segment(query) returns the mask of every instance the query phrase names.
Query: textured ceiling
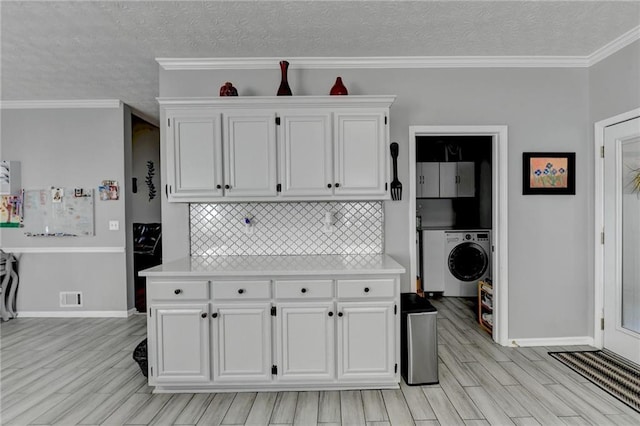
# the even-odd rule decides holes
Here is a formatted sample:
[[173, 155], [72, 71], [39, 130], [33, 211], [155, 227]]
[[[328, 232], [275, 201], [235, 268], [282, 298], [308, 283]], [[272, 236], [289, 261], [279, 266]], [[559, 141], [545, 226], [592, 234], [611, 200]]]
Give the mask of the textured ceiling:
[[149, 117], [157, 117], [158, 71], [157, 57], [195, 58], [238, 57], [265, 57], [284, 58], [307, 57], [442, 56], [587, 56], [640, 24], [640, 2], [580, 1], [529, 1], [258, 1], [61, 1], [51, 2], [1, 1], [0, 6], [1, 98], [5, 100], [120, 99]]

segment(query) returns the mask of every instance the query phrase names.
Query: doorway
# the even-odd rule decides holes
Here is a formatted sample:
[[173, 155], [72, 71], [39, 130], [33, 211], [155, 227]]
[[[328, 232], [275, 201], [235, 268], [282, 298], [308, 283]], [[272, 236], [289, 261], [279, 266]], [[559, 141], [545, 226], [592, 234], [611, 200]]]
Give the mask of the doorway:
[[139, 271], [158, 265], [162, 262], [162, 248], [161, 237], [162, 233], [161, 216], [160, 177], [160, 132], [158, 127], [132, 114], [131, 127], [132, 140], [131, 167], [131, 194], [129, 202], [131, 210], [131, 220], [133, 244], [134, 304], [136, 311], [146, 313], [146, 285], [144, 277], [137, 276]]
[[[596, 123], [596, 144], [601, 143], [599, 161], [601, 168], [596, 167], [597, 184], [596, 206], [601, 212], [600, 220], [601, 226], [601, 259], [596, 253], [596, 264], [602, 264], [601, 275], [596, 275], [596, 306], [601, 301], [601, 315], [596, 314], [596, 318], [601, 318], [600, 330], [601, 334], [598, 339], [594, 339], [600, 346], [640, 365], [640, 266], [637, 261], [640, 251], [640, 114], [633, 113], [619, 116], [611, 123]], [[597, 296], [601, 290], [601, 300]]]
[[[493, 340], [504, 346], [508, 345], [507, 315], [508, 311], [507, 224], [507, 184], [508, 180], [507, 141], [507, 126], [410, 126], [409, 150], [409, 183], [409, 205], [410, 277], [416, 277], [419, 265], [417, 256], [418, 250], [417, 238], [416, 213], [417, 206], [416, 201], [417, 180], [416, 167], [416, 142], [418, 138], [431, 137], [489, 137], [491, 141], [491, 216], [490, 220], [492, 229], [490, 246], [492, 251], [491, 262], [494, 307], [493, 318], [494, 325], [492, 334]], [[416, 282], [412, 289], [416, 291]]]

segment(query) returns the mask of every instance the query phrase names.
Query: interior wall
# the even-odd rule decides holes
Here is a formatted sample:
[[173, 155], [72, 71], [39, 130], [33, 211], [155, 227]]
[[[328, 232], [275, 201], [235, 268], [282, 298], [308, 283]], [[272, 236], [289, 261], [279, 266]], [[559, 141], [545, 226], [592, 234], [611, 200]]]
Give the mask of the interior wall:
[[[374, 69], [298, 70], [290, 67], [289, 82], [294, 95], [326, 95], [339, 74], [351, 95], [396, 94], [397, 98], [391, 109], [390, 128], [391, 141], [400, 143], [399, 179], [408, 193], [408, 160], [409, 125], [507, 125], [509, 133], [509, 218], [509, 338], [529, 338], [587, 336], [593, 313], [589, 310], [590, 224], [584, 212], [592, 210], [589, 174], [592, 147], [589, 143], [588, 107], [589, 101], [588, 70], [583, 68], [489, 69]], [[160, 69], [160, 96], [218, 96], [219, 86], [231, 80], [241, 96], [274, 95], [281, 79], [276, 61], [272, 70], [168, 71]], [[577, 165], [576, 196], [522, 196], [522, 155], [523, 151], [576, 151]], [[405, 194], [403, 200], [385, 202], [385, 251], [410, 270], [408, 231], [409, 203]], [[172, 246], [169, 258], [188, 255], [188, 212], [184, 206], [173, 203], [162, 207], [179, 226], [164, 240]], [[402, 291], [411, 291], [411, 279], [408, 272], [402, 276]], [[532, 300], [544, 301], [544, 315], [540, 314], [542, 306]]]
[[[636, 41], [589, 68], [589, 124], [590, 128], [589, 137], [589, 143], [594, 147], [594, 123], [627, 112], [640, 107], [640, 41]], [[586, 212], [590, 222], [591, 248], [595, 243], [594, 231], [595, 227], [595, 195], [592, 190], [590, 194], [590, 204], [594, 207]], [[595, 313], [594, 288], [595, 279], [593, 267], [589, 267], [589, 280], [591, 284], [588, 292], [589, 300], [589, 310]], [[595, 187], [595, 175], [594, 171], [595, 149], [592, 149], [588, 164], [589, 172], [588, 178], [590, 187]], [[590, 256], [590, 265], [594, 265], [595, 257], [592, 249]], [[589, 328], [591, 336], [594, 332], [594, 321], [592, 320]]]
[[[94, 188], [94, 221], [95, 235], [90, 237], [27, 237], [20, 228], [0, 228], [3, 249], [15, 251], [19, 256], [20, 285], [16, 305], [19, 312], [78, 311], [108, 311], [126, 312], [127, 304], [125, 241], [125, 217], [124, 122], [124, 108], [121, 104], [116, 108], [3, 109], [1, 120], [2, 155], [6, 158], [21, 161], [23, 188], [28, 189], [45, 189], [53, 186]], [[120, 184], [121, 195], [118, 201], [100, 201], [97, 190], [102, 180], [117, 180]], [[82, 308], [59, 308], [59, 291], [82, 291], [84, 299]], [[120, 231], [109, 231], [109, 220], [117, 220], [120, 224]]]
[[[161, 222], [161, 208], [160, 157], [160, 132], [158, 127], [134, 116], [132, 123], [132, 178], [137, 178], [137, 192], [131, 194], [132, 212], [132, 221], [138, 223], [156, 223]], [[149, 175], [148, 161], [153, 162], [153, 173]], [[153, 188], [147, 184], [147, 179], [150, 175]]]
[[640, 40], [639, 40], [613, 54], [589, 68], [589, 90], [590, 124], [609, 118], [634, 109], [640, 107]]

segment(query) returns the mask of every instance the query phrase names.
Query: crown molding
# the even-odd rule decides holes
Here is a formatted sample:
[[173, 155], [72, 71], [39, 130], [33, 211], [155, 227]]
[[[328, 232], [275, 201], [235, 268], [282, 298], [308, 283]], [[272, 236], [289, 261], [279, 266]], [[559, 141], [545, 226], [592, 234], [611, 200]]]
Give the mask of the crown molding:
[[[397, 57], [298, 57], [287, 59], [290, 64], [289, 69], [388, 69], [427, 68], [496, 68], [581, 67], [588, 67], [590, 57], [573, 56], [432, 56], [428, 57], [412, 56]], [[222, 70], [235, 69], [252, 70], [277, 68], [280, 59], [263, 57], [259, 58], [243, 58], [155, 58], [163, 70]]]
[[634, 42], [640, 39], [640, 26], [638, 26], [625, 33], [619, 37], [591, 54], [588, 58], [588, 66], [591, 66], [599, 62]]
[[121, 108], [123, 104], [122, 101], [115, 99], [104, 99], [102, 100], [6, 100], [0, 101], [0, 108], [5, 109], [56, 109], [79, 108]]
[[[588, 68], [632, 43], [640, 39], [640, 25], [630, 30], [611, 42], [587, 56], [409, 56], [387, 57], [295, 57], [286, 60], [290, 63], [290, 69], [382, 69], [441, 68]], [[271, 69], [277, 68], [280, 59], [271, 57], [239, 57], [237, 58], [155, 58], [161, 68], [165, 70], [248, 70]]]

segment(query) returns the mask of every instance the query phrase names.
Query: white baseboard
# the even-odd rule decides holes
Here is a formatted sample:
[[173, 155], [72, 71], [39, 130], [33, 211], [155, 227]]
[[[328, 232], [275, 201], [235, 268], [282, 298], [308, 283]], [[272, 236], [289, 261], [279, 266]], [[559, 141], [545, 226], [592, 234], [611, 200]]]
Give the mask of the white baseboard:
[[[96, 318], [107, 317], [126, 318], [130, 316], [130, 311], [20, 311], [18, 314], [18, 318], [42, 318], [46, 317], [55, 318]], [[135, 314], [135, 309], [133, 309], [133, 310]]]
[[587, 336], [577, 336], [573, 337], [547, 338], [537, 338], [509, 339], [509, 346], [516, 347], [545, 346], [560, 346], [583, 345], [594, 346], [594, 338]]

